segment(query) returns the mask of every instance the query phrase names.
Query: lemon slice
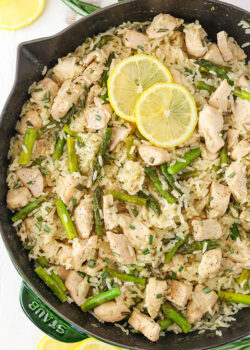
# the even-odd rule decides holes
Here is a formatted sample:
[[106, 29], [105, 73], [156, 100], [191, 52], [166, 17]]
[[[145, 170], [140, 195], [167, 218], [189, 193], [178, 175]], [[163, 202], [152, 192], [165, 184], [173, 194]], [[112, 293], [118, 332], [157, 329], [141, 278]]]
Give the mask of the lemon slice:
[[126, 58], [116, 65], [116, 66], [110, 75], [108, 81], [108, 90], [109, 100], [113, 108], [118, 116], [129, 121], [135, 122], [135, 118], [134, 111], [136, 103], [143, 92], [156, 83], [171, 82], [173, 81], [171, 74], [167, 68], [159, 60], [152, 56], [142, 54], [136, 55]]
[[33, 22], [42, 12], [45, 4], [45, 0], [0, 0], [0, 29], [15, 30], [26, 26]]
[[71, 344], [67, 343], [63, 343], [56, 340], [48, 336], [44, 336], [39, 343], [37, 347], [37, 350], [72, 350], [75, 348], [76, 344], [76, 343]]
[[191, 135], [197, 123], [197, 111], [195, 101], [187, 89], [181, 85], [173, 83], [157, 83], [142, 94], [136, 105], [135, 111], [137, 127], [143, 136], [153, 144], [160, 147], [170, 148], [178, 145], [186, 141]]
[[93, 338], [89, 338], [79, 343], [75, 346], [74, 350], [121, 350], [121, 348], [110, 345], [99, 341]]

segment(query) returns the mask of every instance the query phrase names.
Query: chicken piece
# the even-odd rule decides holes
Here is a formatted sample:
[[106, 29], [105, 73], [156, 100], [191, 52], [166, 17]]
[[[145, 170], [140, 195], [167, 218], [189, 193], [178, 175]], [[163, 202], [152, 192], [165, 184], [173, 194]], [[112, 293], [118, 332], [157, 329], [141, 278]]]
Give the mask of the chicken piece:
[[39, 129], [43, 126], [43, 122], [37, 111], [33, 110], [30, 110], [22, 117], [18, 127], [18, 132], [23, 135], [25, 134], [27, 128], [30, 128]]
[[243, 210], [240, 215], [239, 217], [240, 223], [244, 229], [245, 229], [247, 233], [248, 232], [250, 231], [250, 210]]
[[37, 83], [37, 84], [34, 91], [31, 93], [31, 97], [34, 102], [39, 103], [43, 102], [44, 99], [46, 99], [47, 94], [50, 94], [50, 100], [51, 98], [53, 99], [55, 98], [58, 92], [59, 88], [57, 84], [52, 80], [49, 78], [44, 78], [44, 79]]
[[131, 327], [140, 332], [147, 338], [153, 342], [158, 340], [159, 338], [160, 328], [159, 324], [154, 321], [153, 319], [148, 316], [144, 314], [143, 314], [136, 309], [134, 309], [128, 321]]
[[179, 306], [184, 307], [187, 303], [192, 293], [193, 287], [191, 284], [187, 284], [176, 280], [171, 280], [170, 285], [171, 292], [170, 295], [170, 300]]
[[110, 263], [114, 263], [116, 260], [116, 258], [113, 253], [108, 242], [104, 241], [102, 241], [99, 248], [99, 257], [105, 260], [106, 257], [110, 262]]
[[108, 57], [110, 53], [106, 48], [101, 48], [103, 49], [97, 49], [94, 51], [92, 51], [84, 57], [83, 56], [82, 63], [83, 67], [85, 68], [95, 61], [98, 62], [105, 62]]
[[38, 197], [42, 194], [44, 187], [44, 183], [43, 176], [40, 171], [38, 167], [33, 167], [29, 168], [22, 168], [17, 170], [16, 173], [24, 185], [25, 186], [30, 190], [33, 196], [37, 198]]
[[149, 278], [146, 288], [145, 297], [145, 305], [147, 309], [149, 314], [152, 318], [152, 319], [156, 318], [159, 313], [161, 306], [163, 303], [167, 288], [167, 282], [162, 280], [157, 280], [157, 279], [153, 277], [154, 278]]
[[127, 30], [124, 37], [124, 42], [125, 46], [136, 50], [139, 48], [137, 47], [144, 47], [149, 41], [148, 37], [146, 35], [135, 30]]
[[201, 144], [200, 147], [201, 151], [201, 155], [203, 159], [207, 160], [212, 161], [218, 158], [219, 154], [217, 151], [217, 153], [213, 153], [209, 151], [206, 147], [206, 146]]
[[204, 57], [204, 59], [208, 60], [214, 63], [219, 65], [223, 65], [224, 61], [220, 51], [217, 45], [218, 44], [212, 43], [208, 45], [208, 50]]
[[107, 322], [115, 323], [120, 321], [126, 317], [130, 314], [130, 311], [126, 304], [121, 302], [119, 303], [115, 301], [110, 301], [105, 303], [94, 308], [94, 313], [97, 318], [102, 321]]
[[135, 195], [138, 191], [142, 190], [143, 182], [144, 184], [145, 174], [144, 169], [139, 162], [136, 162], [128, 160], [124, 163], [124, 167], [119, 169], [120, 170], [118, 174], [118, 179], [122, 184], [122, 188], [126, 191], [131, 195]]
[[111, 105], [105, 104], [98, 107], [95, 106], [86, 108], [84, 114], [87, 121], [87, 128], [95, 131], [98, 130], [105, 128], [112, 115], [112, 110], [110, 106]]
[[61, 58], [58, 64], [54, 66], [53, 71], [58, 79], [62, 81], [72, 79], [70, 80], [74, 79], [82, 73], [83, 69], [81, 65], [79, 65], [79, 58], [75, 57], [66, 57], [62, 59]]
[[68, 203], [71, 199], [76, 197], [79, 193], [81, 190], [82, 184], [82, 180], [77, 178], [75, 178], [71, 175], [69, 174], [64, 177], [62, 175], [58, 180], [58, 182], [56, 187], [56, 191], [59, 197], [62, 198], [64, 202]]
[[238, 87], [245, 89], [250, 89], [250, 80], [248, 76], [243, 74], [243, 75], [240, 76], [237, 80], [235, 84]]
[[170, 68], [170, 71], [172, 75], [174, 82], [174, 83], [181, 84], [181, 85], [188, 86], [188, 82], [185, 76], [179, 71], [173, 68]]
[[210, 196], [211, 198], [209, 207], [210, 207], [209, 213], [208, 213], [210, 218], [215, 218], [220, 217], [224, 215], [228, 207], [231, 193], [229, 187], [214, 181], [211, 186], [210, 191]]
[[16, 209], [25, 207], [29, 202], [31, 199], [31, 194], [27, 188], [25, 187], [21, 187], [19, 188], [8, 190], [6, 202], [7, 200], [7, 205], [12, 209]]
[[223, 118], [222, 113], [218, 110], [208, 105], [205, 105], [202, 111], [200, 112], [199, 117], [199, 132], [204, 136], [207, 149], [212, 153], [217, 153], [224, 144], [224, 141], [220, 133], [223, 127]]
[[136, 258], [134, 249], [133, 248], [124, 234], [116, 234], [112, 232], [109, 231], [106, 233], [112, 250], [115, 254], [117, 262], [121, 263], [122, 264], [132, 264], [136, 262]]
[[74, 212], [74, 222], [78, 233], [80, 238], [82, 239], [87, 238], [89, 238], [90, 234], [92, 230], [93, 222], [93, 208], [90, 204], [83, 200], [81, 202], [76, 208]]
[[99, 259], [96, 261], [96, 265], [94, 267], [90, 267], [88, 262], [82, 266], [81, 271], [85, 273], [89, 276], [97, 276], [102, 269], [107, 265], [103, 260]]
[[239, 160], [249, 154], [250, 150], [250, 143], [245, 140], [241, 140], [235, 147], [232, 151], [230, 157], [234, 160]]
[[86, 260], [94, 259], [96, 253], [98, 238], [96, 234], [95, 236], [91, 236], [90, 238], [82, 240], [78, 239], [73, 241], [72, 250], [72, 265], [75, 270], [80, 270]]
[[222, 258], [222, 252], [221, 248], [216, 248], [205, 252], [203, 256], [200, 264], [198, 268], [198, 272], [201, 278], [206, 278], [216, 273], [220, 270]]
[[165, 262], [164, 266], [160, 269], [164, 272], [168, 272], [172, 271], [176, 272], [180, 267], [181, 265], [184, 266], [184, 265], [187, 261], [187, 259], [185, 255], [179, 254], [175, 254], [170, 262], [166, 264]]
[[113, 196], [111, 195], [104, 195], [103, 198], [103, 214], [104, 218], [105, 228], [110, 230], [117, 226], [117, 219], [116, 210], [114, 207]]
[[203, 28], [199, 28], [191, 27], [187, 27], [184, 29], [185, 35], [185, 41], [187, 49], [188, 54], [195, 57], [200, 57], [204, 56], [208, 49], [204, 39], [205, 39], [206, 35], [207, 35]]
[[157, 166], [167, 162], [170, 160], [170, 154], [164, 149], [150, 145], [151, 144], [140, 144], [138, 148], [139, 153], [142, 159], [149, 165]]
[[[221, 265], [221, 270], [222, 270], [226, 272], [230, 272], [230, 274], [235, 275], [239, 275], [242, 271], [242, 267], [238, 266], [240, 265], [236, 263], [231, 260], [232, 259], [226, 258], [222, 258]], [[229, 271], [226, 271], [227, 270]]]
[[175, 30], [172, 35], [171, 35], [169, 39], [170, 39], [170, 44], [175, 47], [180, 48], [184, 51], [185, 51], [185, 37], [184, 33], [178, 30]]
[[90, 87], [92, 85], [97, 83], [100, 79], [102, 75], [104, 70], [103, 68], [103, 64], [98, 63], [96, 62], [92, 62], [84, 71], [82, 75], [82, 80], [85, 81], [85, 85], [88, 87]]
[[226, 112], [228, 108], [228, 98], [232, 90], [232, 86], [228, 84], [227, 80], [225, 79], [224, 79], [214, 93], [213, 93], [208, 102], [211, 106], [220, 110], [223, 112]]
[[88, 293], [90, 286], [87, 281], [87, 277], [83, 278], [75, 271], [70, 271], [65, 281], [65, 285], [75, 303], [79, 306], [81, 306], [84, 302]]
[[41, 157], [46, 156], [52, 153], [52, 149], [53, 143], [50, 141], [46, 139], [38, 139], [37, 141], [36, 139], [35, 146], [33, 151], [33, 155], [38, 157], [43, 156]]
[[204, 285], [198, 284], [194, 289], [192, 300], [188, 303], [186, 315], [187, 321], [191, 323], [192, 324], [199, 320], [204, 314], [213, 308], [216, 303], [218, 298], [217, 294], [213, 290], [209, 293], [205, 293], [204, 289], [205, 287]]
[[95, 96], [96, 98], [101, 92], [102, 88], [98, 85], [95, 85], [91, 87], [89, 92], [87, 96], [85, 106], [87, 107], [92, 104], [94, 103]]
[[174, 31], [174, 30], [182, 25], [184, 21], [183, 19], [176, 18], [172, 16], [169, 14], [160, 14], [156, 16], [155, 16], [149, 27], [147, 29], [147, 34], [150, 39], [159, 38], [165, 36], [168, 31]]
[[246, 167], [244, 164], [239, 161], [233, 161], [227, 169], [225, 175], [226, 181], [230, 189], [232, 194], [236, 201], [241, 202], [245, 202], [247, 199], [247, 184]]
[[64, 266], [68, 268], [68, 265], [72, 267], [71, 265], [72, 255], [72, 246], [67, 244], [56, 242], [58, 241], [54, 240], [48, 243], [44, 242], [41, 243], [41, 247], [45, 255], [50, 263], [59, 265]]
[[120, 142], [124, 142], [125, 140], [128, 136], [131, 131], [131, 127], [129, 123], [124, 123], [125, 127], [113, 127], [112, 130], [112, 135], [111, 140], [109, 146], [109, 150], [111, 151], [115, 150], [115, 149]]
[[68, 276], [70, 272], [70, 270], [66, 270], [63, 266], [59, 266], [56, 268], [56, 272], [59, 277], [65, 282], [65, 281]]
[[224, 61], [229, 61], [242, 60], [246, 58], [247, 57], [243, 49], [242, 50], [233, 37], [228, 37], [228, 34], [224, 31], [220, 31], [222, 32], [217, 33], [217, 41], [219, 49], [223, 57]]
[[196, 241], [200, 241], [208, 239], [219, 239], [223, 234], [220, 224], [215, 220], [213, 219], [208, 219], [204, 220], [192, 220], [193, 232], [194, 238]]
[[237, 98], [234, 104], [234, 107], [232, 119], [236, 128], [246, 128], [247, 131], [250, 131], [250, 101], [245, 100], [240, 98]]
[[120, 214], [119, 217], [119, 224], [123, 230], [123, 231], [125, 235], [128, 239], [131, 245], [137, 250], [142, 250], [148, 247], [148, 243], [150, 234], [151, 233], [148, 227], [138, 220], [132, 218], [128, 215], [124, 214]]
[[79, 85], [73, 83], [69, 80], [65, 80], [60, 89], [55, 99], [51, 109], [51, 115], [55, 118], [60, 118], [64, 117], [83, 92], [83, 88]]
[[238, 142], [238, 139], [240, 132], [238, 129], [229, 129], [227, 132], [227, 144], [228, 150], [230, 150], [234, 148]]
[[249, 260], [250, 254], [250, 242], [246, 240], [242, 240], [238, 239], [237, 240], [232, 242], [231, 244], [230, 255], [230, 259], [237, 263], [239, 263], [243, 264], [244, 268], [250, 268], [250, 258]]

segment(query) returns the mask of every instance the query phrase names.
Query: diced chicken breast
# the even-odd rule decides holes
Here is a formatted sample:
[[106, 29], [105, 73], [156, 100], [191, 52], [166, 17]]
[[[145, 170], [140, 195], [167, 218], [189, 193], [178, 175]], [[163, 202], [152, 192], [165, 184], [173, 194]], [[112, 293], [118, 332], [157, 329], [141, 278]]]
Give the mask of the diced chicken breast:
[[52, 79], [48, 78], [44, 78], [44, 79], [37, 83], [37, 84], [34, 91], [32, 92], [31, 97], [34, 102], [39, 103], [43, 102], [44, 99], [48, 99], [46, 97], [48, 93], [50, 96], [50, 98], [54, 99], [56, 96], [58, 92], [59, 88], [58, 86]]
[[131, 126], [128, 124], [130, 123], [124, 123], [125, 127], [113, 127], [112, 130], [112, 134], [109, 146], [109, 150], [111, 151], [115, 150], [115, 149], [120, 142], [124, 142], [127, 137], [131, 131]]
[[208, 45], [208, 50], [204, 57], [204, 59], [208, 60], [216, 64], [221, 65], [225, 62], [224, 61], [220, 51], [218, 47], [215, 43], [212, 43]]
[[219, 49], [225, 61], [229, 61], [242, 60], [246, 58], [246, 54], [245, 54], [243, 49], [240, 48], [240, 47], [234, 39], [233, 37], [228, 37], [228, 34], [224, 31], [220, 31], [222, 32], [217, 33], [217, 41]]
[[146, 35], [135, 30], [127, 30], [125, 34], [124, 39], [125, 46], [136, 50], [139, 48], [137, 47], [143, 47], [144, 49], [144, 45], [146, 45], [149, 41], [148, 37]]
[[63, 266], [59, 266], [56, 268], [56, 272], [59, 277], [65, 282], [65, 281], [68, 276], [70, 272], [70, 270], [66, 270]]
[[217, 301], [218, 297], [216, 293], [212, 290], [211, 292], [207, 293], [206, 294], [204, 290], [205, 286], [200, 284], [194, 288], [192, 299], [189, 303], [188, 303], [186, 316], [188, 321], [189, 322], [193, 324], [194, 323], [200, 319], [207, 312], [212, 309]]
[[103, 241], [102, 241], [99, 248], [99, 257], [105, 260], [106, 259], [107, 259], [111, 262], [109, 263], [114, 263], [116, 260], [116, 258], [111, 249], [110, 246], [109, 242]]
[[223, 122], [224, 124], [222, 113], [218, 110], [208, 105], [205, 105], [202, 111], [200, 112], [199, 117], [199, 129], [200, 133], [204, 136], [207, 149], [212, 153], [217, 153], [224, 144], [224, 141], [220, 133], [223, 127]]
[[91, 86], [92, 84], [96, 84], [100, 79], [103, 73], [103, 65], [99, 63], [95, 62], [92, 62], [84, 71], [82, 75], [82, 79], [87, 87]]
[[128, 321], [131, 327], [140, 332], [147, 338], [153, 342], [158, 340], [159, 339], [160, 327], [158, 323], [157, 323], [152, 319], [148, 316], [142, 313], [135, 309], [134, 309]]
[[206, 147], [206, 146], [201, 144], [200, 148], [201, 150], [201, 155], [203, 159], [207, 160], [212, 161], [218, 158], [219, 154], [217, 151], [217, 153], [213, 153], [209, 151]]
[[245, 100], [240, 98], [237, 98], [234, 104], [233, 116], [232, 119], [236, 128], [246, 128], [247, 131], [250, 131], [250, 101]]
[[87, 281], [87, 277], [83, 278], [76, 272], [74, 271], [70, 271], [65, 281], [65, 285], [75, 303], [79, 306], [81, 306], [84, 302], [88, 293], [90, 286]]
[[238, 139], [240, 132], [238, 129], [229, 129], [227, 132], [227, 144], [228, 150], [230, 150], [234, 148], [238, 142]]
[[18, 132], [23, 135], [24, 135], [27, 128], [29, 128], [40, 129], [43, 125], [43, 124], [42, 120], [37, 111], [33, 110], [30, 110], [22, 117], [20, 123], [19, 122]]
[[90, 267], [88, 262], [82, 266], [81, 271], [85, 273], [89, 276], [97, 276], [102, 269], [107, 265], [102, 259], [98, 259], [97, 261], [96, 259], [96, 265], [94, 267]]
[[205, 252], [203, 256], [200, 264], [198, 268], [198, 272], [201, 278], [205, 278], [218, 272], [221, 266], [222, 256], [222, 252], [221, 248], [216, 248]]
[[113, 251], [117, 261], [118, 262], [122, 264], [132, 264], [136, 262], [136, 259], [135, 252], [132, 246], [127, 238], [124, 234], [116, 234], [112, 232], [109, 231], [105, 234], [107, 234], [108, 241], [109, 240], [112, 251]]
[[228, 84], [227, 80], [225, 78], [210, 98], [208, 102], [211, 106], [220, 110], [224, 112], [226, 112], [228, 108], [228, 98], [232, 90], [232, 86]]
[[232, 194], [236, 201], [241, 202], [245, 202], [247, 199], [247, 184], [246, 167], [242, 162], [238, 161], [233, 161], [227, 169], [225, 175], [226, 181], [230, 189]]
[[228, 207], [231, 193], [229, 187], [214, 181], [211, 186], [210, 191], [210, 196], [211, 198], [209, 206], [210, 208], [209, 213], [209, 217], [212, 218], [220, 217], [224, 215]]
[[82, 240], [75, 240], [73, 241], [72, 260], [72, 264], [75, 270], [79, 270], [83, 265], [83, 263], [87, 260], [94, 259], [96, 253], [98, 237], [95, 235], [96, 236], [91, 236], [90, 238]]
[[240, 215], [239, 217], [240, 221], [240, 223], [244, 229], [248, 232], [250, 231], [250, 210], [243, 210]]
[[119, 303], [115, 301], [110, 301], [105, 303], [94, 308], [94, 313], [97, 318], [105, 322], [112, 322], [110, 323], [118, 322], [125, 318], [126, 316], [130, 314], [130, 311], [126, 304], [121, 302]]
[[79, 195], [79, 191], [81, 191], [82, 182], [79, 178], [75, 178], [71, 175], [69, 174], [64, 177], [62, 175], [58, 180], [57, 186], [56, 187], [56, 191], [59, 197], [61, 198], [67, 203], [73, 198], [74, 198]]
[[174, 83], [181, 84], [181, 85], [188, 86], [188, 82], [185, 76], [179, 71], [173, 68], [170, 68], [170, 71], [172, 75], [174, 82]]
[[112, 110], [108, 104], [105, 104], [98, 107], [95, 106], [86, 108], [84, 114], [87, 121], [87, 128], [88, 128], [95, 131], [95, 130], [99, 130], [105, 128], [108, 123], [109, 119], [110, 119], [112, 114]]
[[174, 30], [182, 25], [184, 21], [183, 19], [176, 18], [172, 16], [169, 14], [160, 14], [156, 16], [155, 16], [152, 22], [148, 28], [147, 29], [147, 34], [150, 39], [159, 38], [160, 38], [166, 35], [166, 34], [169, 30], [174, 31]]
[[135, 195], [138, 191], [142, 190], [143, 182], [144, 184], [145, 174], [144, 169], [140, 163], [128, 160], [120, 170], [118, 175], [118, 179], [122, 184], [122, 188], [126, 191], [131, 195]]
[[238, 263], [244, 264], [244, 268], [250, 268], [250, 258], [249, 260], [250, 252], [250, 242], [246, 240], [242, 240], [238, 239], [232, 243], [231, 246], [230, 254], [229, 258]]
[[76, 57], [66, 57], [59, 61], [59, 62], [53, 69], [54, 74], [55, 72], [56, 77], [60, 79], [62, 81], [70, 79], [74, 79], [81, 74], [83, 70], [82, 66], [78, 63], [79, 59]]
[[155, 279], [157, 278], [151, 277], [153, 278], [149, 278], [146, 288], [145, 297], [145, 304], [149, 314], [153, 319], [156, 318], [159, 313], [161, 306], [163, 303], [167, 288], [167, 282], [162, 280], [163, 281]]
[[71, 262], [72, 250], [72, 246], [57, 242], [58, 241], [54, 240], [48, 243], [44, 242], [42, 242], [41, 247], [48, 261], [54, 264], [65, 266], [67, 267]]
[[96, 98], [101, 92], [102, 88], [98, 85], [95, 85], [91, 87], [86, 99], [85, 106], [87, 107], [92, 104], [94, 103], [95, 96]]
[[226, 270], [232, 270], [233, 273], [240, 273], [242, 269], [237, 266], [237, 263], [233, 262], [231, 259], [227, 258], [222, 258], [221, 265], [221, 270], [225, 271]]
[[198, 58], [204, 56], [208, 49], [207, 50], [207, 45], [205, 41], [206, 33], [203, 28], [187, 27], [184, 29], [185, 35], [185, 40], [188, 53], [190, 55]]
[[104, 195], [103, 198], [103, 212], [105, 227], [107, 229], [113, 229], [118, 224], [117, 219], [116, 211], [114, 207], [113, 195]]
[[244, 75], [241, 75], [238, 79], [235, 84], [238, 87], [240, 87], [244, 89], [250, 89], [250, 80], [248, 76], [243, 74]]
[[92, 229], [93, 223], [93, 210], [92, 206], [88, 203], [86, 201], [82, 200], [81, 202], [76, 208], [74, 212], [74, 222], [76, 226], [76, 228], [80, 238], [84, 239], [85, 238], [89, 238]]
[[171, 291], [170, 296], [170, 300], [179, 306], [184, 307], [187, 303], [192, 294], [193, 286], [190, 284], [185, 283], [175, 280], [171, 280], [170, 287]]
[[44, 183], [43, 176], [40, 171], [38, 167], [32, 167], [30, 168], [22, 168], [17, 170], [16, 173], [24, 185], [25, 186], [29, 189], [34, 197], [39, 197], [43, 191], [44, 187]]
[[7, 204], [8, 206], [13, 209], [16, 209], [24, 207], [28, 204], [31, 199], [31, 194], [27, 188], [25, 187], [22, 187], [14, 189], [8, 191], [7, 196], [7, 200], [6, 198]]
[[223, 233], [220, 224], [216, 221], [218, 220], [211, 219], [208, 219], [204, 220], [192, 220], [193, 232], [194, 238], [196, 241], [200, 241], [208, 239], [219, 239], [222, 235]]
[[101, 49], [97, 49], [94, 51], [92, 51], [84, 57], [83, 56], [82, 63], [83, 67], [85, 68], [95, 61], [98, 62], [105, 62], [108, 57], [110, 53], [109, 50], [103, 48]]
[[168, 162], [170, 159], [170, 154], [164, 149], [150, 145], [151, 144], [140, 144], [138, 148], [139, 153], [142, 159], [149, 165], [157, 166], [158, 165]]
[[83, 88], [79, 85], [73, 83], [69, 80], [65, 80], [60, 89], [55, 99], [51, 109], [51, 113], [54, 118], [60, 118], [64, 117], [69, 110], [78, 99], [83, 92]]
[[53, 147], [53, 143], [50, 141], [46, 139], [40, 139], [36, 140], [33, 152], [33, 155], [38, 157], [42, 156], [46, 156], [52, 153]]
[[249, 154], [250, 150], [250, 143], [245, 140], [241, 140], [235, 147], [232, 151], [230, 155], [230, 157], [234, 160], [239, 160]]

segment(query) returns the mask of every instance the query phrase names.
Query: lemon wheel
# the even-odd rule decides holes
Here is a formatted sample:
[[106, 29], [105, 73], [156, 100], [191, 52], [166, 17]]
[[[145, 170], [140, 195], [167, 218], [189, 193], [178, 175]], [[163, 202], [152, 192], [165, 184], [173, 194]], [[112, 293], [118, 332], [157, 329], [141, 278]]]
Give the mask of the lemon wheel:
[[44, 336], [38, 344], [37, 349], [38, 350], [72, 350], [74, 349], [76, 345], [75, 343], [71, 344], [67, 343], [63, 343], [52, 338], [48, 336]]
[[121, 348], [117, 347], [101, 342], [96, 339], [92, 338], [89, 338], [79, 343], [75, 346], [74, 350], [122, 350]]

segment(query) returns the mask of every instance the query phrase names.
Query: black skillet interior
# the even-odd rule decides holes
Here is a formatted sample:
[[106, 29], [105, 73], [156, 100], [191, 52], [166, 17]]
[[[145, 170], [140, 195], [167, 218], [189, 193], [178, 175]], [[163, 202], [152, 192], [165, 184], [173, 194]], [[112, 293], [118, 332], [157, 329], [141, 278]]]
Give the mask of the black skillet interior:
[[[250, 21], [250, 16], [248, 12], [216, 1], [188, 0], [132, 0], [102, 10], [74, 24], [62, 32], [52, 37], [33, 41], [21, 45], [18, 52], [16, 80], [12, 91], [2, 113], [0, 128], [0, 204], [1, 231], [6, 246], [15, 265], [25, 280], [32, 288], [52, 309], [56, 309], [61, 315], [72, 324], [99, 338], [127, 348], [136, 349], [148, 349], [161, 350], [166, 349], [177, 350], [206, 349], [232, 341], [248, 334], [250, 327], [250, 312], [245, 308], [236, 315], [236, 320], [230, 329], [222, 328], [222, 337], [216, 336], [213, 331], [200, 335], [196, 332], [185, 335], [177, 335], [170, 333], [154, 344], [141, 335], [135, 334], [126, 335], [118, 328], [108, 323], [100, 324], [89, 314], [83, 314], [79, 308], [72, 304], [60, 304], [51, 292], [38, 278], [33, 271], [33, 264], [29, 260], [10, 222], [10, 213], [7, 209], [5, 200], [7, 189], [5, 181], [8, 163], [7, 156], [10, 138], [15, 133], [14, 128], [23, 104], [26, 98], [29, 85], [33, 82], [41, 79], [41, 73], [45, 65], [49, 67], [54, 65], [58, 57], [62, 57], [74, 49], [85, 40], [86, 36], [91, 36], [127, 21], [144, 21], [149, 20], [157, 14], [163, 12], [182, 18], [191, 22], [198, 18], [208, 34], [209, 38], [216, 42], [216, 33], [222, 30], [226, 31], [241, 44], [250, 40], [238, 24], [243, 19]], [[249, 59], [250, 53], [249, 45], [246, 50]]]

